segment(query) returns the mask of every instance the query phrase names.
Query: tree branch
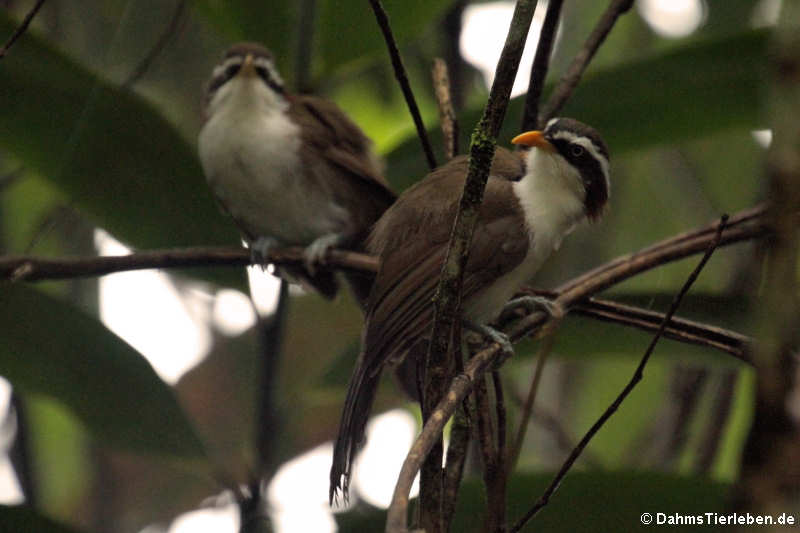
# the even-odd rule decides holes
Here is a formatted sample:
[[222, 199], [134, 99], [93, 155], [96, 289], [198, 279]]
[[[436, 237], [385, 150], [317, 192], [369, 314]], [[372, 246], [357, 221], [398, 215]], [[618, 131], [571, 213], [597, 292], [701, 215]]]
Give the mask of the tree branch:
[[590, 61], [613, 27], [619, 17], [632, 7], [634, 0], [612, 0], [610, 4], [580, 50], [555, 88], [539, 117], [539, 123], [545, 123], [559, 112], [571, 95], [580, 80]]
[[10, 48], [25, 32], [28, 28], [31, 22], [42, 6], [45, 0], [38, 0], [31, 10], [27, 14], [20, 25], [10, 37], [0, 50], [0, 60], [4, 57]]
[[564, 0], [549, 0], [545, 17], [540, 34], [532, 67], [521, 126], [521, 132], [540, 128], [538, 108], [548, 70], [557, 28], [562, 6]]
[[385, 39], [396, 79], [399, 83], [416, 128], [426, 159], [431, 170], [437, 167], [436, 159], [414, 96], [395, 40], [389, 22], [387, 13], [379, 0], [369, 0], [379, 26]]
[[[503, 120], [535, 8], [535, 0], [518, 0], [516, 5], [503, 50], [497, 66], [495, 77], [483, 115], [472, 136], [466, 180], [434, 299], [434, 312], [428, 349], [422, 411], [424, 421], [439, 401], [446, 387], [450, 368], [447, 355], [454, 323], [458, 320], [461, 294], [462, 275], [494, 153], [496, 145], [496, 138]], [[431, 533], [438, 533], [437, 520], [427, 517], [440, 514], [438, 509], [430, 509], [426, 502], [435, 503], [441, 490], [441, 457], [437, 454], [430, 454], [420, 480], [420, 499], [422, 506], [422, 518], [421, 527]], [[395, 522], [387, 521], [387, 531], [403, 531], [405, 527], [405, 515]]]
[[[613, 285], [656, 266], [704, 251], [716, 240], [716, 234], [720, 226], [718, 221], [708, 226], [661, 241], [639, 252], [621, 257], [563, 284], [554, 303], [566, 310], [592, 295]], [[457, 405], [472, 388], [474, 384], [495, 362], [500, 353], [500, 345], [494, 344], [471, 357], [465, 366], [464, 371], [454, 377], [446, 394], [437, 406], [412, 447], [402, 467], [389, 509], [387, 520], [387, 531], [401, 531], [389, 528], [389, 524], [400, 524], [406, 515], [410, 488], [415, 476], [428, 452]], [[763, 216], [766, 207], [761, 206], [741, 212], [729, 219], [720, 236], [717, 247], [765, 235], [768, 231]], [[508, 333], [510, 340], [515, 342], [540, 330], [549, 317], [543, 312], [537, 310], [516, 323]]]
[[510, 533], [514, 533], [518, 531], [549, 502], [550, 498], [581, 453], [595, 435], [615, 412], [643, 377], [643, 371], [664, 331], [667, 324], [677, 310], [683, 298], [693, 284], [719, 244], [728, 216], [724, 214], [719, 223], [716, 235], [698, 264], [675, 297], [660, 326], [641, 359], [630, 380], [617, 397], [579, 442], [568, 457], [546, 490], [529, 511], [510, 529]]
[[457, 117], [453, 106], [451, 88], [447, 66], [443, 59], [435, 57], [432, 69], [432, 76], [434, 89], [439, 109], [440, 121], [445, 150], [445, 157], [449, 160], [458, 155], [458, 137], [459, 133]]

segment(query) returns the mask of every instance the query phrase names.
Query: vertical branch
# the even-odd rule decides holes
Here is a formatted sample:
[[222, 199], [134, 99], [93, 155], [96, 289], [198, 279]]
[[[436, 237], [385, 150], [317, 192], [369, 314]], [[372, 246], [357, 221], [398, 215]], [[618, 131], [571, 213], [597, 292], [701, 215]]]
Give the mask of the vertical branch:
[[539, 116], [539, 123], [544, 123], [558, 113], [571, 95], [581, 78], [583, 73], [596, 52], [611, 30], [619, 17], [632, 7], [634, 0], [612, 0], [610, 4], [593, 30], [582, 48], [576, 56], [559, 82]]
[[516, 465], [528, 429], [536, 395], [538, 391], [545, 364], [552, 350], [555, 340], [555, 328], [553, 328], [549, 334], [544, 338], [542, 346], [538, 354], [530, 386], [521, 412], [519, 426], [516, 436], [511, 447], [508, 451], [507, 460], [507, 474], [508, 476]]
[[445, 157], [449, 160], [458, 155], [458, 124], [453, 104], [451, 87], [446, 63], [440, 58], [435, 58], [432, 70], [432, 76], [434, 89], [439, 109], [440, 122], [443, 136], [445, 152]]
[[451, 522], [454, 515], [459, 489], [463, 475], [463, 471], [470, 440], [470, 423], [466, 407], [462, 404], [454, 414], [450, 432], [450, 440], [446, 457], [446, 467], [444, 475], [443, 488], [442, 519], [442, 531], [449, 531]]
[[[515, 9], [484, 113], [472, 136], [469, 160], [469, 168], [434, 301], [434, 314], [427, 360], [424, 400], [422, 411], [424, 420], [434, 410], [447, 387], [449, 363], [447, 357], [453, 326], [458, 319], [461, 295], [462, 274], [476, 222], [496, 145], [496, 138], [503, 120], [535, 8], [535, 0], [518, 0]], [[439, 509], [430, 507], [438, 501], [441, 493], [441, 476], [436, 475], [437, 470], [441, 470], [441, 454], [429, 453], [421, 477], [422, 526], [430, 533], [436, 533], [438, 529], [432, 530], [425, 526], [435, 527], [438, 522]]]
[[695, 469], [698, 473], [706, 474], [710, 471], [716, 457], [722, 435], [730, 414], [735, 388], [739, 374], [736, 369], [725, 371], [721, 377], [719, 385], [715, 393], [710, 411], [709, 424], [703, 431], [695, 464]]
[[257, 472], [259, 478], [266, 479], [271, 475], [275, 468], [275, 451], [274, 446], [280, 421], [276, 408], [275, 399], [277, 392], [277, 379], [279, 368], [282, 345], [288, 311], [289, 298], [288, 281], [281, 280], [276, 309], [271, 317], [259, 321], [259, 333], [261, 353], [259, 358], [261, 367], [258, 376], [258, 401], [256, 410], [257, 438], [256, 445], [258, 465]]
[[754, 418], [742, 458], [742, 472], [738, 488], [737, 509], [766, 513], [791, 506], [799, 488], [800, 470], [800, 424], [795, 410], [798, 387], [796, 380], [798, 347], [800, 343], [797, 318], [800, 311], [797, 274], [800, 239], [796, 213], [800, 202], [800, 158], [797, 153], [800, 142], [800, 124], [796, 119], [800, 106], [800, 36], [796, 30], [796, 23], [800, 15], [800, 6], [795, 2], [784, 2], [775, 41], [768, 56], [772, 77], [768, 103], [773, 139], [767, 159], [767, 172], [770, 182], [769, 194], [771, 201], [769, 220], [772, 232], [767, 239], [767, 267], [759, 307], [760, 315], [759, 342], [753, 357], [756, 369], [756, 397]]
[[548, 503], [550, 498], [582, 452], [594, 436], [617, 410], [622, 403], [642, 379], [644, 369], [664, 331], [680, 305], [683, 298], [697, 278], [719, 243], [729, 215], [722, 215], [715, 238], [694, 270], [676, 295], [657, 332], [654, 336], [641, 359], [630, 380], [608, 408], [604, 412], [584, 436], [565, 461], [550, 484], [528, 512], [511, 528], [510, 533], [516, 533]]
[[483, 479], [485, 488], [487, 504], [487, 521], [485, 530], [492, 533], [498, 533], [505, 530], [505, 507], [504, 486], [500, 482], [502, 477], [496, 460], [498, 456], [496, 444], [493, 437], [495, 433], [491, 419], [485, 375], [477, 381], [473, 390], [473, 395], [475, 403], [476, 430], [483, 470]]
[[536, 129], [543, 127], [539, 122], [539, 103], [549, 67], [552, 50], [562, 6], [564, 0], [549, 0], [547, 9], [537, 46], [526, 96], [521, 131]]
[[385, 39], [393, 68], [411, 114], [430, 169], [437, 168], [437, 163], [431, 145], [414, 96], [398, 49], [390, 26], [387, 14], [379, 0], [369, 0], [379, 26]]
[[296, 35], [297, 42], [296, 46], [295, 65], [295, 86], [298, 92], [303, 93], [310, 91], [311, 87], [311, 73], [312, 53], [314, 41], [316, 16], [317, 10], [317, 0], [302, 0], [299, 4], [299, 14]]
[[269, 516], [266, 510], [266, 497], [265, 490], [268, 482], [276, 468], [275, 446], [279, 433], [280, 422], [275, 400], [279, 365], [289, 301], [288, 282], [281, 279], [277, 305], [273, 315], [266, 319], [260, 319], [257, 325], [260, 343], [259, 364], [257, 386], [257, 398], [255, 422], [256, 426], [256, 459], [257, 463], [254, 478], [250, 480], [249, 494], [239, 500], [241, 521], [240, 533], [259, 533], [271, 531]]
[[37, 0], [36, 3], [23, 20], [19, 27], [15, 31], [0, 50], [0, 59], [4, 57], [10, 48], [24, 33], [28, 28], [31, 22], [42, 6], [45, 0]]

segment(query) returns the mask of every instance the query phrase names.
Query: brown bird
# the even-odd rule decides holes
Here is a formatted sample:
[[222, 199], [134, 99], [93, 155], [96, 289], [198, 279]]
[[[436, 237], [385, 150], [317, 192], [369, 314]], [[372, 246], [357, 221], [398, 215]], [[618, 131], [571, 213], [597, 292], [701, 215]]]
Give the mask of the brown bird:
[[[534, 275], [551, 252], [558, 248], [563, 238], [581, 221], [598, 219], [609, 197], [609, 159], [606, 145], [594, 129], [573, 119], [559, 118], [550, 121], [542, 132], [537, 131], [520, 134], [512, 142], [532, 147], [527, 153], [516, 153], [500, 148], [496, 151], [464, 273], [461, 313], [466, 322], [475, 325], [485, 325], [495, 319], [515, 292]], [[380, 257], [381, 263], [369, 300], [362, 340], [362, 349], [352, 376], [344, 406], [330, 474], [330, 497], [332, 502], [340, 489], [347, 496], [353, 462], [364, 438], [364, 431], [383, 367], [399, 365], [408, 354], [425, 354], [433, 315], [433, 300], [467, 172], [468, 158], [461, 156], [441, 167], [402, 194], [377, 223], [368, 240], [367, 251]]]
[[[239, 43], [230, 48], [215, 68], [207, 90], [205, 123], [199, 135], [199, 156], [209, 185], [225, 211], [235, 220], [256, 261], [263, 262], [273, 246], [304, 246], [307, 271], [300, 269], [291, 271], [326, 296], [331, 297], [338, 291], [333, 272], [315, 270], [331, 246], [359, 249], [374, 223], [396, 198], [382, 175], [368, 137], [333, 103], [318, 97], [288, 94], [268, 49], [256, 43]], [[349, 278], [359, 300], [366, 300], [372, 280], [352, 274]]]

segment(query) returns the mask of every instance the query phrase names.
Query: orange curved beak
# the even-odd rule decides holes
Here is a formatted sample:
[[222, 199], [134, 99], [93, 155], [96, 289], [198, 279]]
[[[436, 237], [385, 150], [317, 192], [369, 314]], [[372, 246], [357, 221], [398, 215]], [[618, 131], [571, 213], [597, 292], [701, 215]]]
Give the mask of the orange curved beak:
[[556, 150], [554, 146], [548, 141], [544, 137], [541, 131], [535, 130], [537, 131], [529, 131], [518, 135], [511, 140], [511, 144], [515, 144], [538, 148], [550, 152], [555, 152]]

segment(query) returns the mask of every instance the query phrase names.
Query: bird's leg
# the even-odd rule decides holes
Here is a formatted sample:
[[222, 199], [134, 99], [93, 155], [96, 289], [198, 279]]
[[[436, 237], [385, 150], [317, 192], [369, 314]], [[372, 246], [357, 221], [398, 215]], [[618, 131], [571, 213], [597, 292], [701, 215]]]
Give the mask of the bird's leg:
[[313, 275], [317, 265], [325, 263], [328, 252], [331, 248], [339, 247], [348, 241], [348, 236], [344, 233], [331, 233], [319, 237], [310, 244], [304, 251], [305, 265], [308, 271]]
[[555, 320], [559, 320], [563, 318], [565, 312], [561, 305], [552, 300], [545, 297], [537, 296], [522, 296], [510, 300], [502, 309], [499, 320], [502, 323], [514, 318], [514, 311], [519, 308], [523, 308], [530, 313], [538, 310], [544, 312]]
[[263, 270], [267, 264], [270, 250], [280, 244], [278, 240], [273, 237], [262, 236], [258, 238], [249, 245], [251, 259], [252, 263], [260, 265]]
[[514, 355], [514, 350], [509, 338], [506, 334], [496, 329], [484, 324], [479, 324], [467, 319], [463, 319], [462, 322], [465, 328], [482, 335], [486, 338], [500, 345], [501, 349], [501, 357], [497, 360], [496, 365], [499, 366], [507, 359]]

